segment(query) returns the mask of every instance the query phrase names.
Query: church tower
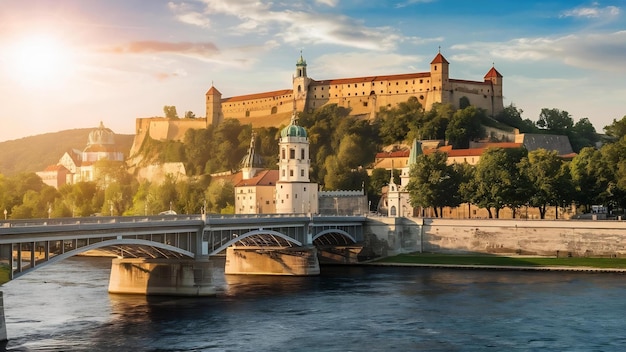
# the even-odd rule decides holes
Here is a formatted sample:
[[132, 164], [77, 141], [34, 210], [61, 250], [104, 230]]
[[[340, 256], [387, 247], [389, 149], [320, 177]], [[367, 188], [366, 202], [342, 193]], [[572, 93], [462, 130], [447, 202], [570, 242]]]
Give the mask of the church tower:
[[416, 139], [414, 139], [406, 165], [401, 170], [401, 184], [399, 185], [395, 184], [393, 176], [393, 164], [392, 167], [392, 173], [388, 189], [388, 217], [412, 216], [414, 214], [414, 210], [410, 202], [410, 198], [407, 186], [410, 180], [410, 168], [417, 163], [417, 159], [422, 153], [421, 143]]
[[399, 212], [401, 200], [400, 193], [400, 185], [397, 185], [394, 180], [394, 168], [392, 160], [391, 175], [390, 180], [388, 185], [387, 200], [387, 205], [388, 217], [400, 217]]
[[450, 91], [449, 74], [449, 63], [439, 51], [430, 64], [430, 93], [433, 97], [432, 102], [448, 103], [448, 92]]
[[318, 187], [317, 183], [311, 183], [309, 177], [310, 162], [308, 137], [305, 129], [297, 124], [297, 117], [296, 112], [294, 109], [290, 124], [282, 130], [279, 142], [279, 179], [276, 185], [276, 213], [317, 213], [319, 208], [318, 203]]
[[307, 75], [307, 64], [303, 57], [301, 52], [300, 57], [296, 64], [296, 70], [295, 75], [293, 78], [293, 96], [295, 100], [295, 105], [296, 111], [305, 111], [307, 103], [307, 98], [309, 85], [311, 80]]
[[262, 161], [260, 157], [255, 150], [255, 143], [256, 135], [253, 131], [252, 134], [250, 144], [248, 152], [244, 157], [241, 162], [242, 179], [247, 180], [253, 178], [263, 167]]
[[222, 94], [212, 85], [210, 89], [206, 92], [206, 122], [207, 126], [211, 124], [218, 125], [223, 119], [223, 115], [221, 107], [221, 100]]

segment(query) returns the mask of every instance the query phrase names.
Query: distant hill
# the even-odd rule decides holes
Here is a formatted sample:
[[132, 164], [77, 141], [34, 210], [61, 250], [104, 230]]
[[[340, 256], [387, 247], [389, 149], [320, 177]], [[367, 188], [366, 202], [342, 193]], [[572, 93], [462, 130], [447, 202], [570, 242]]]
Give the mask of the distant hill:
[[[41, 171], [50, 165], [56, 164], [65, 152], [74, 149], [83, 150], [87, 144], [89, 134], [94, 128], [86, 128], [84, 129], [78, 129], [68, 130], [32, 136], [10, 141], [0, 142], [0, 174], [7, 176], [11, 176], [23, 172], [32, 172]], [[130, 135], [116, 134], [115, 140], [120, 150], [127, 158], [135, 135]]]

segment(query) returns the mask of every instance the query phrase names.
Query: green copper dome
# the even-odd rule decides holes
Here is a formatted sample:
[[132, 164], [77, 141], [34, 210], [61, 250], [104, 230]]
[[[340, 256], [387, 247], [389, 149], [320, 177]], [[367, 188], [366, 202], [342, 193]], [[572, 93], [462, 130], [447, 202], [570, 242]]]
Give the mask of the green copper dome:
[[290, 124], [290, 125], [284, 128], [281, 132], [281, 137], [307, 137], [307, 133], [305, 129], [302, 127], [294, 124]]

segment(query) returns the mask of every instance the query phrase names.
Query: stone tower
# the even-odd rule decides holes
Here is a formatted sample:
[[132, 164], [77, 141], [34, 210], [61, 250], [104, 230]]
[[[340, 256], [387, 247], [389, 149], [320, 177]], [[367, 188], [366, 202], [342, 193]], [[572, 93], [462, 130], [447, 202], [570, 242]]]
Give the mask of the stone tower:
[[206, 92], [206, 120], [207, 126], [211, 124], [218, 125], [223, 119], [223, 115], [221, 105], [221, 100], [222, 94], [212, 85], [210, 89]]
[[503, 77], [495, 68], [495, 66], [493, 66], [487, 73], [484, 77], [484, 82], [491, 82], [491, 89], [489, 93], [491, 100], [491, 116], [496, 114], [504, 109], [503, 102], [503, 92], [502, 85]]
[[433, 103], [436, 102], [447, 103], [447, 93], [450, 89], [449, 76], [449, 63], [439, 51], [430, 64], [430, 90], [433, 97]]
[[311, 183], [309, 177], [310, 162], [308, 137], [305, 129], [297, 124], [297, 118], [296, 111], [294, 111], [289, 125], [282, 130], [279, 142], [279, 179], [276, 185], [276, 213], [318, 213], [318, 187], [317, 183]]

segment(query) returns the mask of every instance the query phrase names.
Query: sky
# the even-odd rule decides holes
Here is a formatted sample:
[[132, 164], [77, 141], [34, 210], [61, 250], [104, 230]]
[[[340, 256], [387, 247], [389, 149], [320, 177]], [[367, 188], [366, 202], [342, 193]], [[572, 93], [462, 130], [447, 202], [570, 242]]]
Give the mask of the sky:
[[505, 105], [513, 104], [523, 111], [522, 118], [537, 121], [542, 107], [568, 111], [575, 122], [587, 117], [600, 134], [604, 127], [626, 116], [626, 0], [598, 1], [552, 0], [497, 1], [493, 0], [409, 0], [387, 1], [357, 0], [199, 0], [177, 1], [147, 0], [0, 0], [0, 141], [75, 128], [95, 128], [102, 122], [116, 133], [134, 134], [135, 118], [163, 116], [163, 106], [175, 106], [180, 117], [187, 111], [203, 117], [205, 93], [213, 85], [226, 97], [291, 88], [295, 65], [301, 53], [306, 60], [308, 76], [318, 80], [429, 71], [429, 64], [439, 50], [450, 61], [450, 78], [481, 81], [492, 65], [503, 75]]

